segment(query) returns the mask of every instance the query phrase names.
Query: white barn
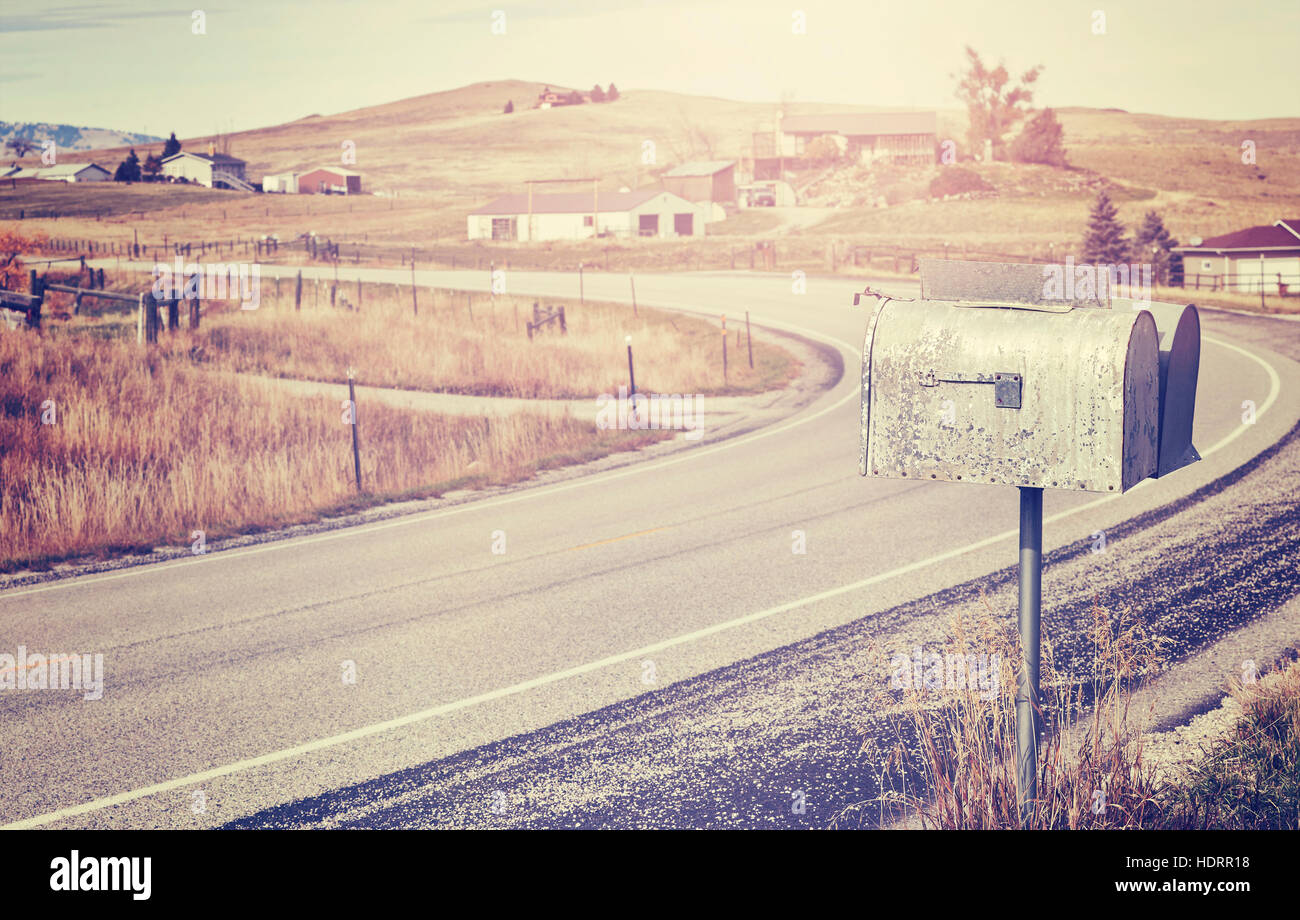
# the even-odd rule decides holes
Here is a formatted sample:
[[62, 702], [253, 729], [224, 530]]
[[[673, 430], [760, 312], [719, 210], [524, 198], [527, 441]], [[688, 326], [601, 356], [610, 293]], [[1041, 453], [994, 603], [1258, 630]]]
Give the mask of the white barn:
[[664, 238], [701, 235], [712, 214], [708, 203], [696, 205], [677, 195], [661, 189], [644, 189], [636, 191], [514, 194], [499, 198], [470, 213], [467, 226], [469, 240], [527, 241], [588, 239], [596, 236]]
[[4, 178], [34, 178], [53, 181], [62, 181], [70, 183], [98, 181], [106, 181], [112, 179], [112, 173], [95, 163], [68, 163], [47, 167], [34, 167], [26, 168], [14, 167], [0, 174]]

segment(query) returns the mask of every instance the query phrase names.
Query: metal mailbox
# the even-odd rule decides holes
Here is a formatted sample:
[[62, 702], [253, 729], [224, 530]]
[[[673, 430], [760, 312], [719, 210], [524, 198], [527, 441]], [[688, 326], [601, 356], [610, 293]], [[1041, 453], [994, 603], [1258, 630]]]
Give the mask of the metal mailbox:
[[1022, 654], [1016, 694], [1016, 790], [1022, 821], [1028, 826], [1036, 807], [1039, 745], [1043, 488], [1122, 493], [1150, 476], [1161, 476], [1201, 459], [1191, 441], [1200, 349], [1199, 319], [1195, 307], [1114, 297], [1112, 266], [1084, 266], [1085, 275], [1075, 275], [1075, 267], [921, 261], [921, 300], [900, 300], [879, 294], [867, 325], [863, 354], [860, 472], [865, 476], [1007, 484], [1019, 487], [1020, 523], [1018, 629]]
[[[1105, 307], [1057, 301], [1030, 302], [1023, 282], [1014, 300], [990, 300], [986, 266], [971, 287], [976, 299], [900, 300], [879, 296], [868, 322], [863, 355], [861, 473], [868, 477], [974, 482], [1098, 492], [1123, 492], [1148, 477], [1163, 475], [1199, 459], [1191, 435], [1200, 343], [1199, 321], [1194, 307], [1104, 298]], [[960, 293], [960, 269], [943, 262], [938, 287], [949, 299]], [[1042, 278], [1042, 266], [1019, 266], [1021, 283], [1031, 269]]]

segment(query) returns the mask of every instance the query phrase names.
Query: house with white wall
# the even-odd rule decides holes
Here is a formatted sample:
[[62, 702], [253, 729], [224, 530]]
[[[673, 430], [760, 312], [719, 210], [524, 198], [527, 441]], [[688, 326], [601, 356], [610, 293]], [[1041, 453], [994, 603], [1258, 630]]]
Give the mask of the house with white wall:
[[589, 239], [597, 236], [623, 238], [667, 238], [702, 235], [711, 215], [709, 203], [698, 205], [663, 189], [650, 188], [634, 191], [605, 192], [591, 191], [538, 194], [514, 194], [499, 198], [468, 214], [467, 237], [471, 240], [526, 241]]
[[[212, 188], [229, 187], [244, 187], [247, 181], [245, 175], [246, 161], [210, 150], [207, 154], [184, 151], [162, 160], [162, 174], [172, 179], [182, 179]], [[227, 183], [222, 180], [228, 176], [232, 182]]]
[[1276, 220], [1273, 224], [1256, 226], [1205, 239], [1194, 238], [1190, 245], [1175, 247], [1174, 251], [1183, 256], [1184, 284], [1190, 286], [1206, 283], [1196, 276], [1218, 277], [1220, 285], [1239, 292], [1259, 291], [1260, 287], [1276, 289], [1281, 284], [1289, 292], [1300, 290], [1300, 218]]

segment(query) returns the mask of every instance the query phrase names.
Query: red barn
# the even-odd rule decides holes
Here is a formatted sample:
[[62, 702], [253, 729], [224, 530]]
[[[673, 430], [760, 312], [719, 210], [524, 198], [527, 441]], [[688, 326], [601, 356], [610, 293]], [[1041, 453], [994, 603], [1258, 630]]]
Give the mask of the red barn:
[[333, 167], [323, 167], [300, 174], [298, 178], [298, 194], [361, 194], [361, 174], [350, 170]]

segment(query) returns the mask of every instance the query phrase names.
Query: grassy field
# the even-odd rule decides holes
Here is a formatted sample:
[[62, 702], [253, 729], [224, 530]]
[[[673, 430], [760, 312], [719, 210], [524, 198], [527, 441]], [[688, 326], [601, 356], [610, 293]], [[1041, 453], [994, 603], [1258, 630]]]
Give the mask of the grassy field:
[[[626, 336], [632, 336], [638, 389], [647, 392], [737, 396], [782, 387], [799, 372], [799, 362], [785, 350], [762, 341], [753, 342], [754, 368], [749, 369], [742, 314], [731, 318], [728, 371], [724, 382], [720, 324], [702, 319], [616, 304], [504, 295], [495, 296], [419, 287], [419, 314], [414, 314], [410, 285], [363, 284], [358, 311], [343, 306], [358, 303], [356, 283], [339, 282], [335, 307], [330, 307], [330, 284], [305, 282], [301, 310], [293, 310], [293, 281], [281, 281], [277, 298], [274, 282], [262, 281], [262, 306], [256, 310], [233, 310], [233, 302], [208, 302], [197, 334], [161, 335], [158, 348], [166, 354], [207, 368], [280, 377], [329, 381], [343, 380], [349, 366], [368, 385], [437, 392], [528, 398], [580, 398], [612, 393], [627, 382]], [[108, 305], [71, 317], [71, 295], [51, 294], [46, 309], [55, 324], [103, 338], [135, 339], [135, 320], [131, 310]], [[557, 319], [528, 338], [527, 328], [535, 301], [546, 307], [564, 307], [567, 334], [561, 334]], [[114, 287], [134, 291], [141, 289], [144, 276], [110, 272]]]
[[341, 420], [346, 391], [341, 385], [336, 398], [299, 399], [260, 383], [216, 376], [159, 352], [144, 353], [134, 344], [82, 336], [0, 332], [0, 553], [0, 570], [43, 565], [64, 557], [149, 549], [158, 544], [189, 545], [199, 529], [208, 539], [291, 523], [397, 498], [433, 495], [447, 489], [521, 480], [537, 470], [650, 444], [668, 432], [598, 431], [593, 424], [529, 413], [498, 419], [451, 417], [372, 405], [357, 410], [364, 495], [357, 495], [353, 480], [350, 427]]
[[[277, 232], [284, 238], [308, 231], [333, 238], [418, 246], [463, 239], [465, 213], [493, 196], [521, 191], [523, 179], [601, 176], [603, 188], [640, 187], [683, 159], [731, 159], [748, 155], [755, 132], [771, 131], [778, 106], [651, 91], [627, 91], [616, 103], [538, 110], [529, 107], [541, 84], [503, 80], [231, 135], [231, 152], [248, 160], [251, 176], [336, 162], [342, 141], [353, 140], [366, 189], [384, 197], [262, 196], [171, 186], [36, 188], [52, 182], [0, 189], [0, 219], [16, 219], [19, 210], [95, 209], [102, 215], [47, 222], [53, 235], [130, 237], [135, 229], [150, 239], [217, 239]], [[1212, 121], [1105, 110], [1058, 109], [1073, 172], [1002, 164], [978, 165], [999, 191], [996, 206], [957, 201], [918, 207], [852, 207], [814, 232], [896, 244], [969, 241], [990, 250], [1019, 245], [1073, 245], [1080, 236], [1092, 190], [1079, 176], [1101, 177], [1118, 189], [1122, 216], [1130, 225], [1149, 206], [1161, 211], [1174, 236], [1211, 235], [1300, 213], [1300, 119]], [[713, 229], [731, 236], [761, 235], [775, 229], [767, 218], [744, 215], [734, 224]], [[964, 145], [965, 113], [954, 109], [939, 112], [939, 135]], [[787, 104], [787, 114], [854, 109], [810, 102]], [[68, 154], [67, 158], [117, 162], [126, 150]], [[1241, 163], [1241, 144], [1254, 142], [1257, 165]], [[642, 143], [654, 142], [654, 163], [642, 163]], [[208, 138], [190, 138], [185, 149], [206, 149]], [[517, 105], [513, 115], [500, 113], [507, 98]]]
[[[355, 196], [259, 195], [176, 186], [36, 183], [0, 188], [0, 220], [15, 221], [21, 212], [60, 211], [73, 217], [21, 221], [24, 229], [66, 239], [153, 245], [176, 241], [250, 239], [273, 233], [286, 243], [309, 231], [343, 244], [344, 260], [397, 265], [415, 247], [424, 264], [463, 267], [509, 262], [517, 267], [573, 270], [580, 261], [595, 269], [661, 271], [749, 267], [748, 251], [756, 241], [774, 238], [785, 253], [776, 270], [827, 271], [829, 243], [975, 256], [1059, 258], [1078, 251], [1096, 189], [1108, 187], [1130, 232], [1148, 210], [1158, 210], [1172, 234], [1184, 242], [1300, 214], [1300, 117], [1240, 122], [1175, 118], [1110, 109], [1059, 109], [1071, 169], [962, 162], [994, 188], [993, 198], [930, 200], [927, 189], [939, 166], [864, 179], [850, 177], [847, 186], [825, 197], [847, 203], [809, 220], [786, 220], [761, 208], [710, 226], [706, 238], [506, 244], [465, 242], [465, 214], [492, 197], [522, 191], [524, 179], [600, 176], [602, 190], [643, 186], [685, 159], [740, 159], [752, 153], [753, 136], [772, 129], [778, 106], [651, 91], [628, 91], [616, 102], [536, 111], [529, 106], [541, 84], [504, 80], [231, 135], [231, 152], [248, 160], [250, 176], [336, 162], [342, 141], [353, 140], [366, 194]], [[965, 112], [949, 108], [939, 112], [939, 137], [964, 144]], [[809, 102], [785, 105], [788, 115], [856, 108]], [[69, 158], [116, 162], [125, 150], [70, 154]], [[301, 249], [285, 245], [276, 261], [304, 259]], [[1244, 141], [1254, 143], [1256, 163], [1241, 162]], [[641, 161], [646, 139], [654, 143], [653, 163]], [[820, 168], [790, 176], [796, 184], [820, 174]], [[185, 149], [206, 149], [208, 138], [190, 138]], [[500, 111], [508, 98], [517, 106], [509, 117]]]
[[[420, 313], [414, 316], [409, 285], [364, 284], [357, 309], [356, 285], [343, 283], [331, 308], [328, 285], [306, 285], [301, 312], [293, 310], [292, 285], [284, 281], [279, 298], [265, 282], [259, 310], [238, 310], [233, 302], [206, 302], [201, 329], [161, 333], [157, 346], [136, 346], [134, 307], [90, 300], [74, 315], [70, 294], [48, 294], [42, 334], [0, 331], [0, 572], [74, 556], [146, 549], [161, 543], [188, 544], [195, 529], [210, 538], [301, 521], [388, 500], [527, 478], [536, 471], [644, 446], [672, 433], [600, 431], [592, 423], [528, 412], [489, 420], [366, 405], [359, 421], [364, 496], [354, 490], [349, 427], [339, 417], [348, 367], [366, 385], [493, 396], [579, 398], [614, 392], [627, 381], [625, 335], [634, 336], [638, 387], [642, 392], [732, 394], [782, 387], [800, 366], [784, 349], [754, 342], [755, 370], [748, 369], [742, 339], [733, 339], [729, 381], [722, 381], [720, 328], [701, 319], [611, 304], [564, 302], [568, 335], [561, 335], [556, 322], [529, 341], [524, 324], [532, 317], [532, 299], [420, 288]], [[338, 398], [298, 398], [240, 373], [339, 382]], [[108, 288], [137, 292], [144, 276], [109, 272]], [[72, 281], [76, 275], [63, 272], [50, 279]]]

